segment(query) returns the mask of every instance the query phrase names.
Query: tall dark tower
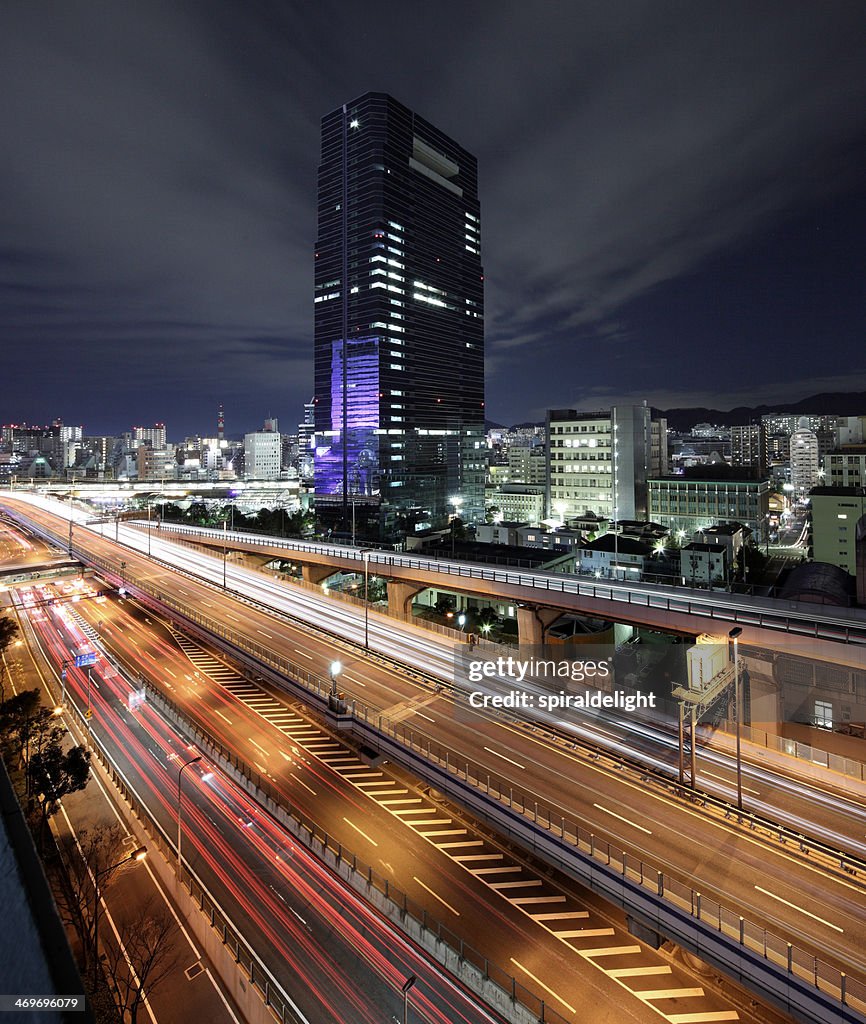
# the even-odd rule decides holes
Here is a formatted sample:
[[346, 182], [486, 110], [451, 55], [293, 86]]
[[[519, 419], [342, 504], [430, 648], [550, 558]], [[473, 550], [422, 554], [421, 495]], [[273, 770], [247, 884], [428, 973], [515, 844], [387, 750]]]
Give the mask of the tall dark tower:
[[218, 409], [217, 428], [217, 438], [220, 442], [224, 440], [224, 429], [225, 423], [223, 406], [221, 402]]
[[376, 514], [383, 534], [390, 535], [423, 523], [441, 524], [456, 507], [467, 520], [483, 516], [484, 366], [483, 275], [480, 253], [480, 220], [476, 159], [434, 126], [385, 94], [369, 93], [326, 116], [322, 122], [322, 157], [318, 178], [318, 238], [315, 255], [315, 483], [317, 511], [322, 518], [348, 527], [355, 506]]

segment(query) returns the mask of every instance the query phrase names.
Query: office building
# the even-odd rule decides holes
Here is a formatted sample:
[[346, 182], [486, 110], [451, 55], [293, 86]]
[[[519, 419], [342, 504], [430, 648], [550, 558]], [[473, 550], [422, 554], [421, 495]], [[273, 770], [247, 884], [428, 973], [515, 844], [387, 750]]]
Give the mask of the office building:
[[245, 434], [244, 439], [244, 479], [275, 480], [280, 479], [282, 447], [280, 434], [272, 431], [259, 431]]
[[731, 465], [738, 467], [751, 467], [762, 475], [766, 469], [766, 460], [764, 446], [764, 433], [759, 424], [732, 425], [730, 438], [731, 448]]
[[568, 409], [549, 410], [547, 424], [547, 456], [548, 516], [567, 519], [590, 512], [612, 519], [646, 520], [647, 516], [647, 478], [667, 472], [667, 428], [665, 419], [653, 420], [648, 406], [622, 405], [613, 407], [609, 412], [583, 413]]
[[745, 471], [738, 472], [731, 467], [714, 467], [705, 468], [706, 476], [694, 469], [682, 476], [650, 479], [648, 483], [649, 497], [649, 518], [674, 533], [682, 532], [686, 537], [711, 526], [724, 523], [740, 523], [751, 529], [753, 541], [763, 543], [767, 540], [770, 486], [769, 480], [761, 477], [748, 477]]
[[859, 487], [866, 486], [866, 444], [847, 444], [828, 454], [825, 460], [825, 480], [831, 487]]
[[814, 561], [833, 564], [851, 575], [855, 574], [857, 565], [857, 525], [866, 513], [866, 490], [861, 486], [817, 486], [810, 491], [811, 541], [811, 551]]
[[322, 122], [322, 151], [318, 179], [318, 235], [315, 253], [315, 439], [314, 466], [317, 515], [348, 530], [354, 504], [359, 516], [385, 536], [447, 522], [456, 496], [464, 520], [483, 519], [486, 452], [484, 433], [484, 313], [476, 159], [442, 131], [387, 95], [369, 93], [327, 115]]

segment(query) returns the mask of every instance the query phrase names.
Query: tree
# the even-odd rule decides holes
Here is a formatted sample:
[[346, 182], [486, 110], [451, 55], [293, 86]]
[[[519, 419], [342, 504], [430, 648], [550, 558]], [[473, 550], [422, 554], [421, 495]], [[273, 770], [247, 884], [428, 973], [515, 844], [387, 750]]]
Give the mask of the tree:
[[119, 926], [120, 944], [109, 942], [103, 960], [103, 964], [115, 994], [116, 1003], [122, 1018], [132, 1024], [137, 1024], [137, 1015], [146, 993], [151, 994], [173, 972], [181, 965], [180, 955], [171, 941], [174, 922], [167, 908], [152, 897], [141, 905], [134, 915]]
[[[1, 657], [12, 642], [18, 631], [18, 626], [11, 616], [8, 615], [0, 618], [0, 655]], [[0, 706], [5, 702], [5, 671], [0, 671]]]
[[64, 751], [59, 738], [55, 738], [31, 756], [28, 767], [29, 786], [39, 802], [43, 829], [49, 817], [57, 811], [61, 799], [68, 794], [84, 789], [89, 781], [91, 752], [79, 744]]
[[[0, 709], [0, 730], [9, 747], [13, 759], [19, 764], [26, 764], [29, 759], [30, 745], [32, 739], [43, 740], [47, 731], [52, 727], [53, 716], [51, 711], [41, 705], [40, 695], [37, 689], [20, 692], [4, 701]], [[39, 742], [40, 747], [45, 744]]]
[[81, 964], [83, 973], [87, 972], [94, 943], [94, 907], [95, 901], [94, 880], [98, 871], [100, 891], [104, 891], [121, 865], [123, 853], [123, 830], [117, 822], [91, 830], [82, 828], [77, 835], [64, 833], [58, 838], [57, 845], [63, 867], [63, 875], [59, 888], [59, 907], [64, 923], [73, 928], [79, 939], [82, 951]]

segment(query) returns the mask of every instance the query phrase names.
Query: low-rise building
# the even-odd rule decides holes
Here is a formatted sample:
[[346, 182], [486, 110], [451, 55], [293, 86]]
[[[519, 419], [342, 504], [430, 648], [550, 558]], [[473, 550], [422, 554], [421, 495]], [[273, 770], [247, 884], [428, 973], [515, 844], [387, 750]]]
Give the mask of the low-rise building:
[[687, 585], [698, 586], [710, 586], [714, 584], [725, 584], [729, 577], [730, 563], [728, 559], [728, 551], [724, 544], [693, 541], [680, 549], [680, 567], [682, 582]]
[[640, 580], [651, 562], [654, 552], [653, 546], [645, 542], [627, 537], [619, 537], [611, 532], [594, 541], [586, 543], [576, 550], [577, 566], [582, 573], [591, 573], [600, 577], [623, 579], [629, 581]]
[[696, 470], [689, 471], [682, 476], [657, 478], [648, 480], [649, 494], [650, 518], [663, 526], [671, 533], [683, 532], [687, 537], [712, 525], [733, 522], [747, 526], [756, 540], [765, 542], [769, 509], [770, 481], [764, 478], [749, 477], [744, 471], [737, 472], [731, 468], [712, 467], [712, 475], [706, 478]]
[[820, 486], [812, 489], [809, 495], [811, 510], [811, 553], [814, 561], [834, 565], [853, 575], [856, 571], [856, 540], [857, 524], [866, 512], [866, 487], [844, 487]]

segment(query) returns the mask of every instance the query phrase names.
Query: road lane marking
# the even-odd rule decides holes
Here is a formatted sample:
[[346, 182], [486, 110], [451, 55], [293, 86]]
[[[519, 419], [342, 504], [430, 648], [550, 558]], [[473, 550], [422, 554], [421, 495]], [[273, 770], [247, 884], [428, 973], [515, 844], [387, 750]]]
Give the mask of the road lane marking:
[[672, 1024], [709, 1024], [713, 1022], [740, 1021], [740, 1016], [736, 1010], [729, 1010], [725, 1011], [713, 1011], [667, 1015], [667, 1020]]
[[505, 856], [501, 853], [490, 853], [488, 854], [462, 855], [451, 858], [456, 862], [463, 863], [480, 860], [501, 859]]
[[349, 819], [343, 816], [343, 820], [359, 834], [370, 842], [373, 846], [378, 847], [378, 843], [368, 835]]
[[637, 977], [672, 974], [672, 968], [667, 965], [625, 968], [609, 969], [605, 972], [614, 979], [623, 978]]
[[474, 875], [503, 874], [511, 873], [523, 870], [519, 864], [512, 866], [498, 866], [466, 868], [470, 873]]
[[457, 910], [431, 889], [423, 882], [415, 876], [413, 876], [414, 880], [431, 895], [456, 915], [461, 916], [459, 911]]
[[435, 724], [435, 720], [429, 716], [419, 711], [414, 712], [419, 716], [434, 724]]
[[576, 1013], [576, 1009], [568, 1003], [560, 996], [546, 985], [518, 961], [514, 958], [510, 958], [511, 962], [520, 970], [535, 981], [541, 988], [565, 1006], [572, 1014]]
[[231, 614], [226, 612], [225, 614], [226, 618], [229, 618], [234, 620], [235, 621], [239, 621], [241, 620], [237, 617]]
[[[674, 999], [682, 997], [695, 998], [699, 998], [705, 995], [704, 989], [700, 987], [685, 987], [656, 990], [634, 990], [634, 994], [643, 1000], [666, 999]], [[695, 1020], [704, 1019], [713, 1020], [713, 1017], [705, 1018], [700, 1013], [695, 1016]], [[732, 1018], [724, 1017], [723, 1020]], [[691, 1018], [692, 1014], [686, 1015]], [[732, 1019], [739, 1019], [736, 1016]], [[713, 1013], [717, 1011], [707, 1011]]]
[[521, 769], [525, 770], [525, 766], [513, 760], [505, 755], [498, 752], [486, 746], [483, 749], [487, 751]]
[[512, 904], [519, 906], [536, 903], [539, 904], [566, 903], [566, 895], [556, 895], [554, 896], [517, 897], [509, 900]]
[[581, 955], [587, 958], [609, 956], [618, 956], [641, 952], [641, 947], [636, 945], [628, 946], [605, 947], [580, 951]]
[[177, 678], [175, 673], [166, 667], [164, 667], [164, 671], [168, 674], [173, 678]]
[[755, 884], [754, 888], [765, 895], [774, 899], [782, 903], [792, 909], [796, 910], [813, 919], [840, 933], [844, 933], [844, 929], [836, 925], [773, 893]]
[[295, 652], [296, 653], [311, 660], [313, 660], [313, 656], [307, 653], [296, 648], [295, 650], [294, 648]]
[[597, 809], [612, 816], [625, 823], [644, 832], [649, 835], [652, 835], [652, 831], [596, 803], [592, 805]]
[[[728, 780], [723, 777], [705, 769], [701, 771], [703, 775], [711, 777], [733, 788], [736, 784], [735, 780], [733, 781]], [[759, 790], [743, 785], [742, 789], [756, 795], [760, 794]]]
[[[380, 805], [386, 807], [408, 804], [422, 804], [422, 798], [418, 797], [407, 798], [394, 799], [387, 799], [378, 801]], [[433, 808], [419, 808], [426, 813]], [[404, 813], [402, 812], [394, 812], [397, 813]]]
[[229, 719], [217, 709], [214, 709], [214, 713], [223, 719], [227, 724], [232, 725], [232, 721]]
[[[443, 850], [458, 848], [465, 848], [483, 846], [483, 840], [468, 840], [470, 841], [455, 842], [436, 844], [438, 849]], [[424, 834], [426, 838], [428, 834]]]
[[560, 920], [585, 919], [589, 918], [589, 912], [585, 911], [565, 911], [563, 912], [555, 912], [539, 914], [530, 914], [529, 916], [535, 921], [541, 923], [548, 921]]
[[555, 937], [562, 940], [585, 937], [607, 937], [615, 934], [615, 930], [611, 928], [587, 929], [579, 929], [558, 931], [548, 928]]
[[265, 636], [266, 638], [273, 639], [272, 635], [262, 630], [258, 629], [255, 631], [261, 635]]
[[291, 772], [292, 779], [308, 790], [312, 795], [317, 795], [316, 791], [314, 790], [301, 779]]
[[[468, 830], [462, 829], [457, 829], [455, 830], [446, 830], [419, 832], [422, 838], [429, 839], [436, 837], [450, 836], [455, 835], [465, 835]], [[443, 849], [448, 844], [438, 845], [434, 843], [433, 845], [437, 847], [437, 849]], [[414, 824], [410, 822], [409, 825]]]
[[263, 754], [267, 757], [270, 753], [262, 747], [259, 743], [252, 739], [250, 739], [251, 744], [257, 748]]
[[430, 819], [412, 822], [413, 827], [431, 825], [446, 825], [452, 823], [452, 819], [443, 819]]

